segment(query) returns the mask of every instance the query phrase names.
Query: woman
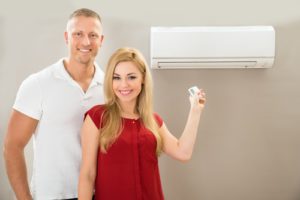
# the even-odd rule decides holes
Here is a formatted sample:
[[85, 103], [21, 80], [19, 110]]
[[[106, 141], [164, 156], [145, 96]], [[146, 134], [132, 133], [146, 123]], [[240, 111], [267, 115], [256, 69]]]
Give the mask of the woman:
[[81, 139], [82, 143], [82, 161], [79, 184], [79, 200], [91, 200], [95, 188], [95, 200], [160, 200], [164, 199], [161, 184], [158, 166], [158, 155], [163, 152], [175, 159], [182, 161], [188, 161], [191, 157], [196, 136], [201, 113], [205, 103], [205, 94], [202, 90], [197, 94], [190, 97], [191, 107], [185, 129], [179, 139], [175, 138], [169, 131], [159, 115], [153, 113], [152, 92], [152, 80], [150, 71], [143, 56], [138, 50], [130, 48], [121, 48], [116, 51], [110, 59], [106, 70], [104, 82], [104, 91], [106, 98], [106, 103], [103, 105], [98, 105], [92, 108], [87, 112], [82, 131]]

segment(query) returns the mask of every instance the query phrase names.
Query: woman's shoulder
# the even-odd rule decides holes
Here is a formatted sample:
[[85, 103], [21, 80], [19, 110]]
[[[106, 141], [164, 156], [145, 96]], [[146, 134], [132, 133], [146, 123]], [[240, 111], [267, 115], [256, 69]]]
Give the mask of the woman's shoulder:
[[155, 119], [159, 126], [160, 128], [162, 126], [163, 122], [163, 120], [160, 115], [154, 112], [154, 114], [153, 114]]
[[103, 112], [105, 108], [105, 105], [103, 104], [98, 104], [100, 105], [95, 105], [88, 110], [87, 112]]
[[101, 116], [105, 109], [105, 105], [96, 105], [92, 107], [85, 113], [85, 118], [88, 115], [93, 119], [97, 118], [95, 119], [97, 119]]

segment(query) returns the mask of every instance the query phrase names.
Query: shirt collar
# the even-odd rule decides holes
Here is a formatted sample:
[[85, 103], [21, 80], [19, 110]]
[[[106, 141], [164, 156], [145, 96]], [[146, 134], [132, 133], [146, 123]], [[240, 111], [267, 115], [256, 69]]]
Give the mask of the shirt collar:
[[94, 82], [98, 85], [99, 84], [103, 85], [104, 77], [104, 73], [100, 67], [99, 67], [97, 63], [94, 63], [95, 68], [95, 72], [92, 82]]
[[[56, 78], [65, 80], [70, 81], [74, 81], [73, 79], [66, 70], [64, 66], [64, 59], [66, 58], [61, 58], [58, 62], [54, 64], [54, 73], [53, 73]], [[99, 64], [95, 63], [94, 62], [95, 70], [94, 76], [91, 83], [91, 86], [96, 85], [103, 85], [104, 76], [104, 72], [102, 70], [98, 65]]]

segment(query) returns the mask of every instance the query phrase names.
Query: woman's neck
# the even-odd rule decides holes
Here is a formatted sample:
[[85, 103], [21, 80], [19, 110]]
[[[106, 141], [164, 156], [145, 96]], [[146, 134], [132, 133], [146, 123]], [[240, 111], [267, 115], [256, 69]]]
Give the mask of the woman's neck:
[[124, 105], [124, 104], [122, 105], [121, 103], [121, 116], [125, 118], [127, 118], [136, 119], [140, 117], [135, 105], [135, 102], [134, 104], [130, 104], [132, 105], [128, 104]]

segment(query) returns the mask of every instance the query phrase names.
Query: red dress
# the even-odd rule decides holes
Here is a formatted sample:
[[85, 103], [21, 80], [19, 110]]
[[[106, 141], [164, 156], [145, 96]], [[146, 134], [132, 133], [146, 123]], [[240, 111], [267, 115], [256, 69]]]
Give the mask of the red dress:
[[[132, 119], [122, 118], [124, 127], [122, 132], [115, 142], [110, 146], [106, 153], [102, 153], [99, 149], [97, 164], [97, 174], [95, 184], [95, 200], [164, 200], [160, 179], [158, 163], [158, 159], [156, 153], [156, 138], [149, 130], [144, 127], [139, 119], [136, 120]], [[104, 111], [103, 106], [97, 105], [87, 112], [99, 130], [100, 122], [100, 117]], [[160, 128], [162, 126], [163, 122], [159, 116], [155, 114], [155, 117]]]

